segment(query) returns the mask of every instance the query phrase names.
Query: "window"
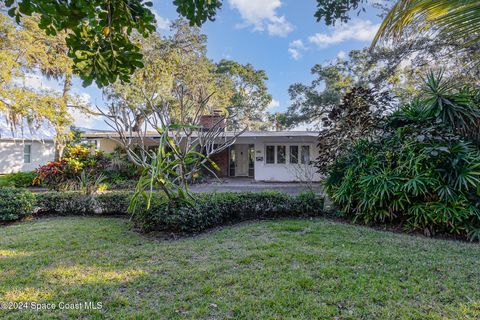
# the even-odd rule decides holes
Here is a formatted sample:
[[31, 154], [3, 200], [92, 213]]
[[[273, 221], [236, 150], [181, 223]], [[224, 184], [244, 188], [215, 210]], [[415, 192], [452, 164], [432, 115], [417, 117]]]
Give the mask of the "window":
[[252, 144], [250, 145], [249, 146], [249, 176], [252, 177], [254, 176], [254, 167], [255, 153], [255, 149], [253, 144]]
[[236, 156], [235, 158], [236, 152], [235, 154], [235, 149], [233, 146], [229, 148], [230, 153], [229, 170], [229, 175], [233, 177], [234, 175], [235, 177]]
[[297, 146], [290, 146], [290, 161], [288, 161], [292, 164], [297, 164], [298, 162], [298, 157], [299, 147]]
[[31, 163], [31, 145], [24, 145], [24, 163]]
[[301, 163], [304, 164], [309, 164], [310, 162], [310, 150], [309, 146], [302, 146], [301, 149]]
[[286, 146], [277, 146], [277, 163], [280, 164], [284, 164], [286, 161]]
[[275, 163], [275, 147], [273, 146], [266, 146], [266, 162], [267, 164], [271, 164]]

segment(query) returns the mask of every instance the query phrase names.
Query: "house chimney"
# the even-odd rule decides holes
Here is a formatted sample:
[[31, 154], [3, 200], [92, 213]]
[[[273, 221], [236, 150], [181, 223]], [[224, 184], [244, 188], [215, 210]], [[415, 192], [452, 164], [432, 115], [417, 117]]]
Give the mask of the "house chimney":
[[209, 130], [218, 128], [222, 130], [223, 131], [225, 131], [226, 123], [225, 117], [223, 111], [218, 109], [213, 110], [213, 111], [211, 115], [202, 115], [199, 120], [200, 124], [204, 130]]

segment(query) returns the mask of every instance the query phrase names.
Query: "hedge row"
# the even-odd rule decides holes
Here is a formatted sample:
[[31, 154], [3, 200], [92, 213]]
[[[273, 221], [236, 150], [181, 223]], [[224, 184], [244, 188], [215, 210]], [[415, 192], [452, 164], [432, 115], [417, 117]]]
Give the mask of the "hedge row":
[[132, 193], [119, 191], [106, 193], [96, 195], [94, 198], [85, 196], [78, 192], [71, 191], [69, 192], [50, 192], [38, 194], [36, 198], [36, 204], [37, 210], [36, 215], [42, 215], [47, 214], [67, 216], [86, 215], [98, 214], [105, 215], [129, 215], [128, 211], [127, 211]]
[[0, 188], [0, 222], [13, 221], [22, 219], [31, 215], [35, 204], [35, 196], [30, 192], [24, 189], [20, 189], [7, 187], [8, 188]]
[[[198, 194], [195, 204], [191, 206], [172, 204], [163, 195], [154, 195], [150, 210], [146, 210], [144, 205], [140, 205], [133, 216], [133, 220], [138, 228], [144, 231], [165, 231], [179, 233], [195, 233], [214, 227], [246, 220], [287, 217], [304, 217], [322, 215], [323, 199], [312, 193], [303, 193], [296, 196], [291, 196], [279, 192], [267, 191], [258, 193], [214, 193]], [[68, 216], [100, 214], [105, 215], [131, 215], [127, 210], [132, 196], [132, 192], [111, 192], [98, 195], [93, 198], [85, 196], [78, 192], [51, 192], [34, 195], [26, 190], [9, 188], [0, 188], [0, 221], [6, 221], [17, 220], [32, 215], [35, 207], [35, 215], [39, 216], [48, 214]]]
[[146, 232], [153, 231], [165, 231], [177, 233], [196, 233], [214, 227], [252, 219], [267, 219], [285, 217], [302, 217], [317, 216], [323, 214], [323, 199], [312, 193], [302, 193], [296, 196], [291, 196], [280, 192], [266, 191], [257, 193], [250, 192], [236, 193], [214, 193], [198, 195], [194, 206], [177, 205], [165, 204], [164, 199], [160, 198], [155, 199], [150, 210], [139, 210], [133, 215], [136, 226]]

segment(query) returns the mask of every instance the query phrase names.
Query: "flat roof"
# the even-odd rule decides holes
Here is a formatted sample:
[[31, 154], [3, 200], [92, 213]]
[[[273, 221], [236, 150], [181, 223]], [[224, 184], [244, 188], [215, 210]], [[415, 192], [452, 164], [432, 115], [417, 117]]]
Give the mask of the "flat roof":
[[[248, 138], [265, 137], [318, 137], [320, 131], [245, 131], [238, 136], [241, 137]], [[87, 138], [118, 138], [119, 134], [113, 131], [109, 131], [97, 132], [88, 131], [82, 133], [82, 137]], [[156, 132], [147, 132], [146, 137], [154, 138], [161, 136]], [[231, 137], [235, 136], [239, 132], [230, 131], [226, 131], [224, 136]]]

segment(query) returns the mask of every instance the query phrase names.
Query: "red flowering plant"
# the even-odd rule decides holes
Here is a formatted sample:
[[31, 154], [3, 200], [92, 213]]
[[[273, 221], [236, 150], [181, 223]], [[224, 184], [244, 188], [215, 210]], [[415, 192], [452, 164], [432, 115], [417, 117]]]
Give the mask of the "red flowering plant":
[[85, 178], [94, 179], [102, 174], [102, 172], [108, 164], [101, 152], [93, 152], [87, 147], [78, 145], [70, 147], [65, 153], [65, 157], [58, 161], [52, 161], [40, 167], [36, 170], [37, 176], [34, 181], [34, 185], [42, 185], [50, 189], [58, 191], [73, 190], [82, 188], [82, 182]]
[[50, 189], [57, 190], [64, 190], [68, 189], [68, 183], [72, 178], [68, 168], [68, 161], [65, 159], [61, 159], [63, 160], [48, 162], [47, 164], [40, 167], [36, 170], [37, 176], [32, 183], [35, 185], [42, 185]]

